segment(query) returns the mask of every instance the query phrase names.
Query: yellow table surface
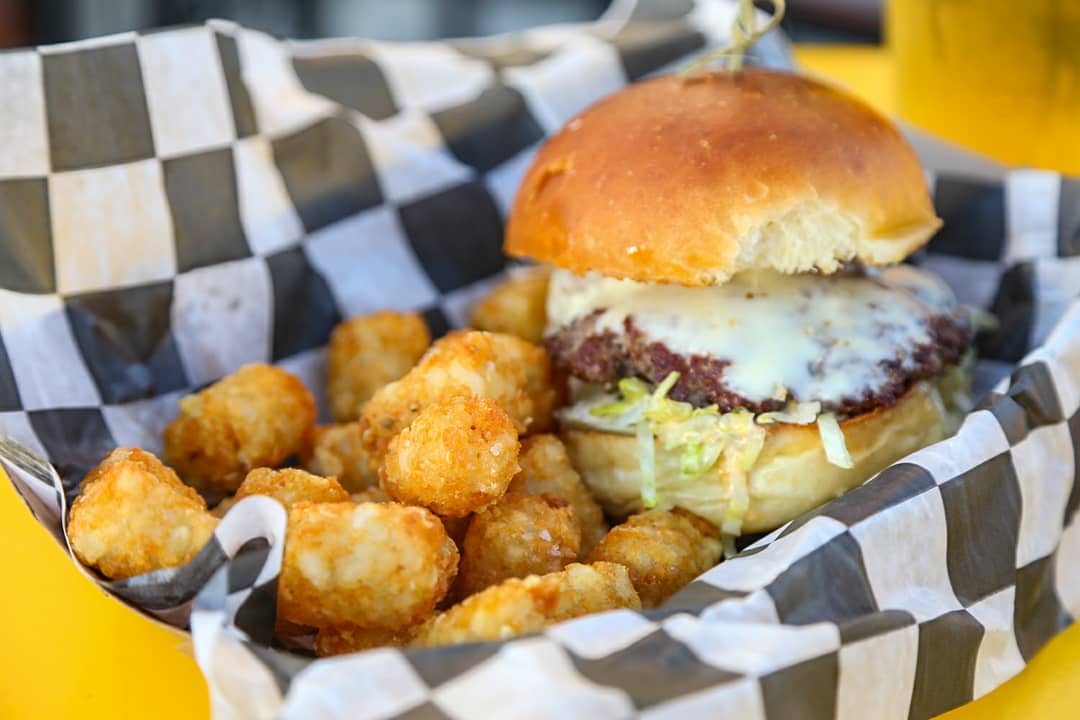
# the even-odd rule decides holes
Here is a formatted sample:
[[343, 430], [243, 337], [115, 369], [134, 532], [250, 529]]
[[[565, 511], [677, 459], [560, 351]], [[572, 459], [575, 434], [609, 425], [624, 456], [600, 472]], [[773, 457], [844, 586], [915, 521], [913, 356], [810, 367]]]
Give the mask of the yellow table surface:
[[[208, 715], [207, 691], [199, 670], [178, 639], [102, 593], [73, 567], [63, 551], [40, 529], [5, 478], [0, 478], [0, 573], [5, 586], [0, 599], [0, 718], [108, 718], [115, 720], [154, 718], [202, 718]], [[1075, 626], [1051, 642], [1019, 676], [987, 696], [944, 717], [950, 720], [972, 720], [997, 717], [1055, 719], [1075, 716], [1080, 703], [1080, 626]], [[800, 47], [796, 58], [805, 67], [842, 83], [887, 113], [892, 110], [892, 75], [887, 53], [876, 48]]]

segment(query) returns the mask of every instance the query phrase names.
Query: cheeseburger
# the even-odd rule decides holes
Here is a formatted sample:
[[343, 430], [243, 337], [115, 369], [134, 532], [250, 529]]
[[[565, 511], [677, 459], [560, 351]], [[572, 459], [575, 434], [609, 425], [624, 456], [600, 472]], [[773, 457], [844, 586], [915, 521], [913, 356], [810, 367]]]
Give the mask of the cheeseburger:
[[690, 78], [663, 77], [639, 83], [606, 98], [573, 119], [543, 146], [522, 182], [508, 225], [506, 251], [553, 265], [544, 343], [557, 366], [570, 376], [571, 404], [560, 414], [562, 436], [577, 469], [608, 512], [620, 516], [644, 507], [684, 507], [714, 522], [730, 535], [771, 529], [857, 485], [890, 463], [953, 432], [966, 407], [973, 320], [940, 280], [901, 262], [940, 228], [918, 160], [897, 129], [863, 103], [804, 77], [757, 68]]

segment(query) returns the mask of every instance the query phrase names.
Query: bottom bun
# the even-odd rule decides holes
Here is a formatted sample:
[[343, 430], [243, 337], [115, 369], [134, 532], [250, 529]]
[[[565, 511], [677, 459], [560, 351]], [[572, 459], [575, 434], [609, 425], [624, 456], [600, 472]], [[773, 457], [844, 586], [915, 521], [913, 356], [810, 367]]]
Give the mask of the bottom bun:
[[[742, 533], [767, 532], [859, 485], [887, 466], [914, 451], [947, 437], [959, 424], [960, 414], [947, 409], [931, 387], [917, 384], [895, 404], [850, 418], [840, 424], [854, 466], [846, 470], [828, 462], [816, 425], [775, 424], [766, 426], [767, 435], [761, 452], [748, 477], [750, 503], [742, 522]], [[565, 430], [561, 435], [574, 466], [608, 514], [623, 517], [641, 509], [641, 480], [636, 437], [590, 430]], [[731, 480], [717, 468], [690, 482], [680, 479], [679, 455], [657, 443], [655, 450], [656, 484], [662, 507], [683, 507], [720, 526], [732, 494]]]

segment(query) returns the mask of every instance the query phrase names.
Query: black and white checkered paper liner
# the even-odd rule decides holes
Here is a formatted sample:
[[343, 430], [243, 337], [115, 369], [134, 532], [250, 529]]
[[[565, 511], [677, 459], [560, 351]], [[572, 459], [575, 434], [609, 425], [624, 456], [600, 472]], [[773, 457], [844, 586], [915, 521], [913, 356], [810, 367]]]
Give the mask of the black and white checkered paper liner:
[[[0, 112], [7, 141], [0, 157], [0, 430], [57, 468], [54, 482], [9, 450], [0, 460], [36, 518], [62, 543], [65, 509], [84, 473], [118, 444], [160, 450], [160, 429], [176, 414], [176, 398], [250, 361], [272, 361], [298, 373], [316, 393], [322, 389], [322, 347], [338, 319], [384, 307], [422, 311], [435, 334], [462, 323], [469, 304], [507, 270], [500, 248], [507, 206], [539, 141], [595, 99], [724, 39], [735, 9], [726, 0], [683, 3], [617, 2], [598, 23], [541, 28], [503, 38], [411, 44], [340, 40], [289, 44], [224, 22], [147, 34], [132, 34], [0, 55]], [[999, 170], [915, 134], [946, 227], [915, 260], [941, 274], [965, 302], [989, 308], [1003, 321], [998, 333], [980, 338], [979, 380], [985, 388], [1008, 375], [955, 437], [909, 456], [850, 494], [780, 529], [698, 579], [657, 612], [611, 612], [566, 623], [532, 638], [423, 651], [387, 649], [320, 661], [270, 647], [285, 515], [275, 502], [256, 496], [234, 506], [202, 553], [186, 567], [100, 585], [155, 618], [190, 630], [217, 716], [302, 718], [693, 717], [731, 713], [743, 718], [928, 717], [986, 693], [1012, 675], [1080, 610], [1080, 543], [1073, 478], [1080, 442], [1080, 307], [1065, 312], [1080, 287], [1080, 183], [1047, 172]], [[766, 65], [789, 65], [783, 39], [774, 33], [755, 50]]]

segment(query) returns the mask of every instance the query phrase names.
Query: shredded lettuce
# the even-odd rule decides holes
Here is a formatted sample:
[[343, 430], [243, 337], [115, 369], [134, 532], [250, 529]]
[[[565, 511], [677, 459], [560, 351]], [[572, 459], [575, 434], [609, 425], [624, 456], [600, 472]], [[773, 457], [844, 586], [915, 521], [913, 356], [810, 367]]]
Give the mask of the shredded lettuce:
[[652, 430], [648, 422], [643, 420], [636, 425], [636, 433], [641, 474], [641, 498], [644, 508], [655, 508], [658, 502], [655, 469], [655, 442]]
[[680, 473], [683, 478], [690, 478], [698, 476], [709, 466], [706, 462], [706, 447], [699, 433], [688, 432], [684, 440], [684, 448], [680, 458]]
[[634, 407], [635, 402], [627, 400], [599, 405], [590, 408], [589, 413], [594, 417], [616, 417], [624, 414]]
[[969, 320], [973, 329], [978, 332], [994, 332], [998, 330], [1000, 326], [999, 319], [991, 313], [978, 307], [965, 305], [964, 308], [967, 311]]
[[947, 408], [956, 410], [965, 415], [975, 407], [970, 392], [971, 376], [976, 360], [975, 350], [971, 347], [957, 365], [947, 367], [937, 385]]
[[648, 384], [639, 378], [633, 377], [620, 380], [618, 384], [619, 391], [626, 400], [633, 401], [637, 401], [642, 399], [651, 394]]
[[759, 456], [763, 448], [766, 435], [765, 432], [751, 432], [741, 437], [738, 446], [737, 460], [739, 468], [745, 472], [749, 472], [756, 463]]
[[731, 492], [729, 500], [724, 510], [721, 527], [722, 534], [741, 535], [742, 523], [749, 506], [749, 492], [746, 472], [735, 472], [727, 476]]
[[641, 496], [644, 507], [655, 507], [659, 500], [656, 482], [655, 443], [659, 442], [668, 451], [678, 452], [681, 481], [692, 481], [711, 471], [723, 457], [725, 472], [740, 477], [732, 479], [731, 526], [738, 527], [749, 501], [746, 477], [764, 443], [765, 431], [757, 426], [751, 413], [744, 409], [722, 414], [716, 405], [695, 409], [691, 404], [670, 399], [667, 395], [678, 380], [680, 374], [672, 372], [650, 392], [647, 384], [636, 378], [620, 380], [618, 400], [592, 405], [587, 413], [606, 427], [633, 432], [637, 439], [642, 481]]
[[735, 536], [727, 533], [722, 533], [721, 536], [723, 551], [725, 560], [728, 560], [736, 556], [738, 552], [735, 542]]
[[772, 423], [809, 424], [817, 421], [829, 461], [842, 467], [851, 467], [852, 463], [835, 417], [830, 414], [822, 414], [820, 402], [788, 402], [785, 410], [755, 415], [742, 407], [723, 414], [716, 405], [696, 409], [689, 403], [673, 400], [667, 396], [679, 379], [679, 373], [672, 372], [653, 388], [637, 377], [619, 381], [617, 396], [593, 397], [577, 417], [580, 422], [587, 413], [588, 421], [608, 431], [632, 434], [637, 438], [638, 458], [642, 478], [641, 501], [646, 508], [656, 507], [661, 501], [656, 474], [656, 443], [661, 444], [666, 451], [678, 453], [680, 482], [692, 482], [718, 467], [729, 490], [722, 526], [723, 533], [738, 535], [750, 503], [749, 475], [763, 448], [766, 436], [764, 425]]
[[[618, 401], [595, 406], [589, 409], [590, 416], [598, 417], [617, 417], [625, 414], [634, 409], [651, 394], [648, 385], [642, 380], [638, 378], [626, 378], [619, 381], [618, 388], [621, 399]], [[633, 424], [635, 424], [639, 418], [635, 416]]]
[[743, 521], [750, 505], [749, 486], [749, 472], [755, 464], [764, 444], [765, 431], [750, 423], [758, 431], [741, 435], [730, 445], [729, 450], [724, 456], [724, 476], [729, 483], [730, 495], [722, 520], [721, 529], [724, 534], [737, 535], [741, 534]]
[[788, 403], [784, 410], [762, 413], [757, 416], [756, 421], [760, 424], [768, 424], [776, 422], [804, 425], [814, 423], [821, 411], [821, 403], [817, 401], [800, 403], [792, 401]]
[[935, 407], [940, 417], [945, 418], [947, 415], [947, 408], [941, 392], [936, 384], [923, 384], [925, 388], [930, 400]]
[[673, 371], [666, 376], [656, 388], [653, 394], [654, 399], [664, 399], [679, 379], [680, 373], [676, 371]]
[[832, 464], [842, 468], [848, 469], [852, 468], [854, 464], [846, 445], [843, 433], [834, 414], [830, 413], [821, 413], [816, 420], [820, 436], [825, 452], [827, 460]]

